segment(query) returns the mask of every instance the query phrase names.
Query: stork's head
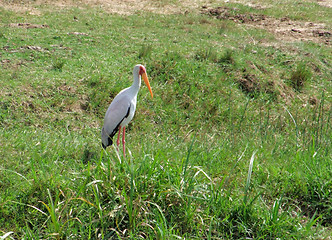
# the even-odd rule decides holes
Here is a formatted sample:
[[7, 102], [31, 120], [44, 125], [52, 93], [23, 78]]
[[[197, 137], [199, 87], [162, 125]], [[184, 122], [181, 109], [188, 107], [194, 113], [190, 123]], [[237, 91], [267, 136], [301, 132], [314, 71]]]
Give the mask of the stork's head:
[[141, 76], [142, 77], [150, 92], [152, 99], [153, 97], [153, 95], [147, 75], [146, 70], [144, 66], [140, 64], [139, 64], [134, 67], [134, 73], [137, 72], [138, 72], [139, 76]]

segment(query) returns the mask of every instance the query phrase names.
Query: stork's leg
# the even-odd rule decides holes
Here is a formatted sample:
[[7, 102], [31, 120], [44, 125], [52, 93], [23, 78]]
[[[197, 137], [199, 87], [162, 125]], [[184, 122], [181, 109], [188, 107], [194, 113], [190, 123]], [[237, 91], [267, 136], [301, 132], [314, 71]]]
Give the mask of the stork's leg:
[[125, 158], [125, 127], [123, 127], [123, 134], [122, 138], [123, 150], [123, 154]]
[[121, 127], [120, 125], [119, 128], [119, 129], [117, 141], [117, 149], [119, 150], [120, 141]]

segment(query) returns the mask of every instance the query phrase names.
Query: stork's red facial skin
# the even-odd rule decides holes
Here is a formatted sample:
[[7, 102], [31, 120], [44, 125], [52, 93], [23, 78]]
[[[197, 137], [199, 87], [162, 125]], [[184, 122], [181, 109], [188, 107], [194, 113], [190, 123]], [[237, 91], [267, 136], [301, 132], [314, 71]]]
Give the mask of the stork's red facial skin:
[[145, 73], [146, 73], [146, 69], [142, 66], [140, 66], [139, 75], [141, 75]]

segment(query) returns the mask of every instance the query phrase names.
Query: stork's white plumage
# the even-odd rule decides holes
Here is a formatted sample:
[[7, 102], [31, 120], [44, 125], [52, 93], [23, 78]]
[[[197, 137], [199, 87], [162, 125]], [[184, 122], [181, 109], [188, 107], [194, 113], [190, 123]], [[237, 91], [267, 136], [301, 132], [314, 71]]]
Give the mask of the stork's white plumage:
[[153, 95], [146, 72], [145, 66], [139, 64], [134, 67], [133, 72], [133, 84], [129, 87], [119, 92], [113, 100], [109, 106], [104, 119], [104, 125], [101, 131], [102, 145], [104, 149], [108, 146], [112, 145], [113, 142], [113, 138], [117, 131], [119, 131], [117, 142], [117, 146], [119, 147], [120, 141], [121, 127], [123, 130], [122, 142], [123, 144], [123, 153], [125, 157], [125, 128], [132, 119], [135, 113], [137, 100], [137, 96], [139, 89], [141, 85], [141, 77], [142, 77], [148, 88], [151, 94], [152, 99]]

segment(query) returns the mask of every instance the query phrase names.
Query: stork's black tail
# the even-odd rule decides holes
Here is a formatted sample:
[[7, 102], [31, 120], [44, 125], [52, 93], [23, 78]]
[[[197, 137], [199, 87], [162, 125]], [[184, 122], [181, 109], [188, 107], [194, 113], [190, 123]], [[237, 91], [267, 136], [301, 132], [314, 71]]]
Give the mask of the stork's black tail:
[[108, 137], [107, 141], [107, 145], [103, 145], [105, 144], [102, 142], [102, 146], [105, 150], [109, 145], [110, 147], [113, 143], [113, 139], [112, 141], [111, 137]]
[[105, 150], [109, 145], [110, 147], [113, 143], [113, 140], [112, 139], [115, 134], [116, 131], [113, 131], [111, 135], [108, 135], [104, 129], [103, 127], [101, 132], [102, 138], [102, 146]]

